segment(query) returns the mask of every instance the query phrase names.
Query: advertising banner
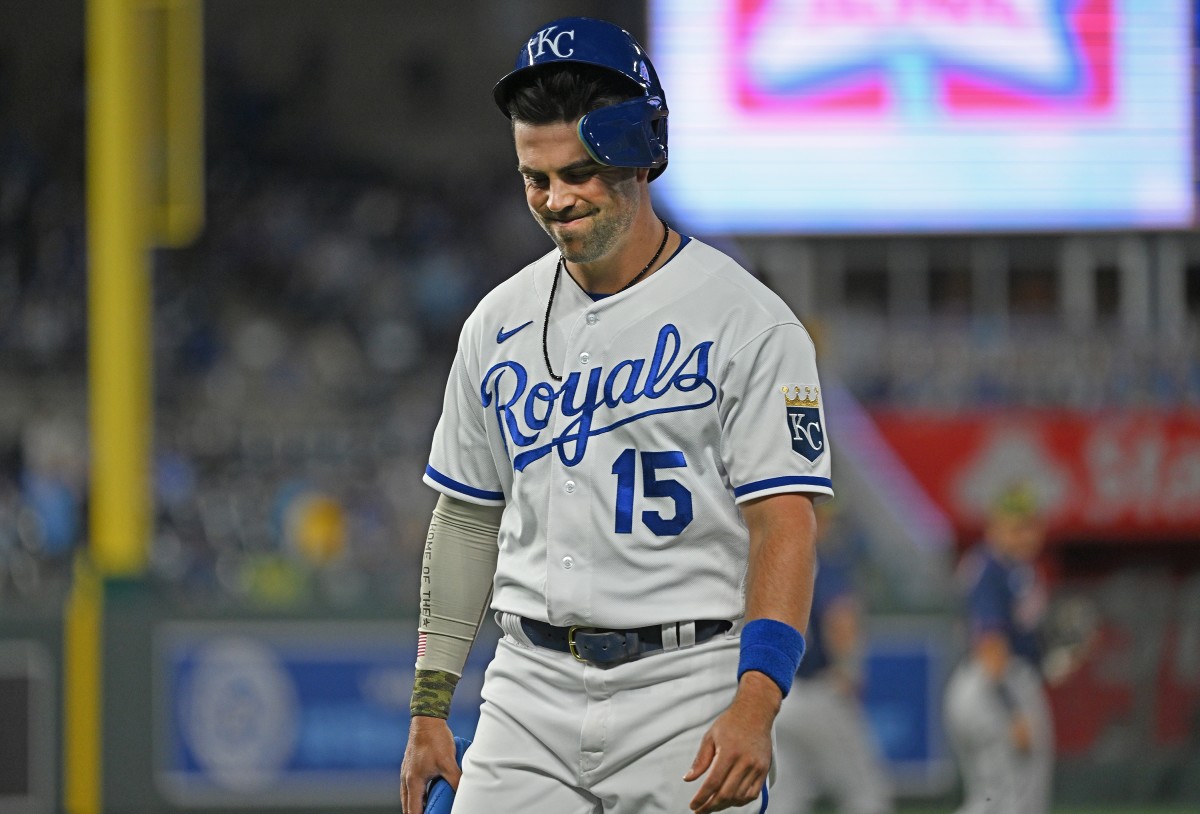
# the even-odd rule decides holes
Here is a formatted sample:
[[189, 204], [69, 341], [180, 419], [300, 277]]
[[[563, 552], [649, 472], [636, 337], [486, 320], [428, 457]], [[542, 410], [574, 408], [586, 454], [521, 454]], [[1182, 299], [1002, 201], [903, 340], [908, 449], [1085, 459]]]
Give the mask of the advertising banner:
[[[289, 621], [177, 622], [160, 624], [155, 636], [156, 776], [161, 793], [177, 806], [303, 807], [396, 806], [399, 800], [400, 768], [409, 729], [409, 707], [416, 650], [416, 638], [401, 625], [379, 622]], [[482, 636], [456, 692], [450, 724], [456, 735], [472, 738], [478, 719], [482, 675], [495, 643]]]
[[1020, 480], [1033, 484], [1048, 517], [1050, 538], [1195, 541], [1200, 540], [1200, 412], [1127, 411], [1091, 414], [1062, 411], [1010, 411], [1000, 414], [986, 412], [945, 415], [881, 409], [872, 413], [882, 434], [932, 499], [948, 513], [964, 536], [978, 531], [988, 504], [1004, 488]]

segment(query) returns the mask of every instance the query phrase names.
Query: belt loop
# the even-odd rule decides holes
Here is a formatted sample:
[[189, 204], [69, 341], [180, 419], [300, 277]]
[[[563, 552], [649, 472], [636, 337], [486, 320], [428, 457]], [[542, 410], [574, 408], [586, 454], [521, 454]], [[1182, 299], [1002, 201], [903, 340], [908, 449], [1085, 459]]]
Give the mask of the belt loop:
[[696, 628], [694, 620], [678, 623], [679, 648], [683, 649], [693, 647], [696, 642]]
[[661, 625], [662, 640], [663, 650], [668, 652], [679, 649], [678, 631], [678, 625], [675, 623], [669, 623]]
[[496, 620], [503, 631], [522, 645], [532, 648], [534, 645], [525, 631], [522, 625], [522, 617], [508, 612], [498, 611], [496, 614]]

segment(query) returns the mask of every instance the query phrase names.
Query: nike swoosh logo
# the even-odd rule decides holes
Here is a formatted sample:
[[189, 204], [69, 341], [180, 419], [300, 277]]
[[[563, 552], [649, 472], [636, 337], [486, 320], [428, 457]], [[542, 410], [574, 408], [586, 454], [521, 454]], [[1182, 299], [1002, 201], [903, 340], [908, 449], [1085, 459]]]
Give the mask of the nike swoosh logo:
[[506, 332], [502, 326], [497, 334], [496, 339], [497, 343], [500, 344], [504, 342], [525, 328], [532, 324], [532, 320], [531, 320], [523, 324]]

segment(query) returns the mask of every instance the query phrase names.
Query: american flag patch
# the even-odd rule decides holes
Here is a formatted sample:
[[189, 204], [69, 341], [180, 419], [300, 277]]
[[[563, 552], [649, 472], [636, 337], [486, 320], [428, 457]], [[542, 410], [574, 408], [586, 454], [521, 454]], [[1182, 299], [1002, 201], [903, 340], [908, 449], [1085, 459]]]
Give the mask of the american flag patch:
[[426, 652], [426, 633], [419, 633], [417, 647], [417, 658], [422, 658]]

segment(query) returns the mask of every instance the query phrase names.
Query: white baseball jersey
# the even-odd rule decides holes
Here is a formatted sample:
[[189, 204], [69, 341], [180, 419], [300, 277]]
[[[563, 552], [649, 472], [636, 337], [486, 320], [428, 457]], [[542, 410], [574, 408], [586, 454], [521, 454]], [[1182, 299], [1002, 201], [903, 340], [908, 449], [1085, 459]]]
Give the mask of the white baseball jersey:
[[553, 624], [624, 628], [691, 619], [740, 619], [744, 614], [744, 584], [749, 552], [748, 533], [736, 504], [785, 491], [831, 496], [830, 461], [813, 346], [805, 329], [782, 301], [725, 254], [694, 239], [686, 240], [673, 257], [646, 280], [620, 293], [594, 300], [563, 271], [546, 329], [549, 358], [561, 381], [552, 380], [543, 357], [543, 323], [558, 258], [553, 250], [487, 294], [463, 327], [425, 477], [427, 484], [457, 499], [503, 507], [493, 608]]

